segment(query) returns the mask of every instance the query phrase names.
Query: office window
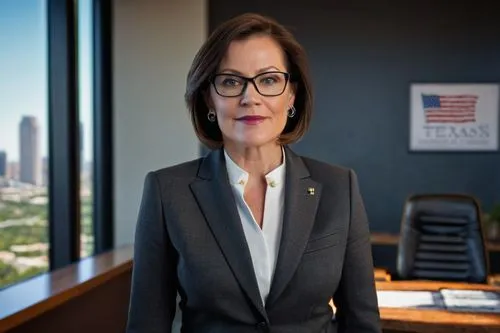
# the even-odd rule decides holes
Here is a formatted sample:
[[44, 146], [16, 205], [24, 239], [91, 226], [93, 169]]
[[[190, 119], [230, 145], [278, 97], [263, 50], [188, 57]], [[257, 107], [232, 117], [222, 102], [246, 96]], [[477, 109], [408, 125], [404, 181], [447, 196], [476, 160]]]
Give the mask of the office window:
[[6, 286], [31, 277], [47, 270], [49, 266], [48, 257], [48, 160], [48, 103], [47, 28], [46, 0], [1, 0], [0, 5], [0, 238], [0, 289]]
[[81, 246], [80, 257], [83, 258], [93, 254], [94, 250], [93, 211], [93, 101], [92, 87], [93, 75], [92, 25], [92, 1], [79, 1], [77, 6], [78, 14], [78, 61], [79, 99], [80, 133], [80, 177], [81, 227], [81, 235], [80, 242]]

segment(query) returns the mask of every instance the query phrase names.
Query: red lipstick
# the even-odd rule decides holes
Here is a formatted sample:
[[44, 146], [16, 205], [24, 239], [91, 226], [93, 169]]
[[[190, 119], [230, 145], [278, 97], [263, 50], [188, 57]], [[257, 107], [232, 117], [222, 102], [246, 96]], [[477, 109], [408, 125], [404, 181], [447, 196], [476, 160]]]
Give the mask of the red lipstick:
[[243, 122], [248, 125], [256, 125], [264, 121], [267, 118], [260, 116], [253, 116], [248, 115], [250, 116], [245, 116], [237, 118], [236, 120], [239, 121]]

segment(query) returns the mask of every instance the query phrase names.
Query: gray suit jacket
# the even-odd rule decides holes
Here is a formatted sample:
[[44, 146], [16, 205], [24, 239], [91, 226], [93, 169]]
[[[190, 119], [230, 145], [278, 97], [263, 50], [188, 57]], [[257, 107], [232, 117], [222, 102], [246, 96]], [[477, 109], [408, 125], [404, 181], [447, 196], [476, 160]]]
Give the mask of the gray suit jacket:
[[[368, 223], [355, 175], [353, 171], [296, 155], [286, 147], [286, 162], [285, 206], [282, 237], [274, 276], [266, 305], [261, 300], [250, 255], [227, 175], [223, 151], [217, 150], [200, 159], [149, 173], [146, 177], [136, 231], [133, 275], [127, 333], [170, 332], [175, 312], [177, 291], [181, 297], [182, 333], [230, 333], [261, 332], [283, 333], [380, 332]], [[333, 297], [337, 310], [333, 321], [329, 300]], [[313, 195], [308, 189], [314, 188]]]

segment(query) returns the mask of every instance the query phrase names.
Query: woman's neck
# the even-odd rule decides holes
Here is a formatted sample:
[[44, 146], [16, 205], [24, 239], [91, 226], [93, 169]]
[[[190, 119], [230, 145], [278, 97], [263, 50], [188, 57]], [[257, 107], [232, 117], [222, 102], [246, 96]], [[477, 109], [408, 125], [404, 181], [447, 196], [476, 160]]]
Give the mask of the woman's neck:
[[263, 176], [275, 169], [282, 164], [283, 154], [281, 144], [273, 143], [257, 147], [252, 147], [229, 144], [225, 144], [224, 148], [232, 160], [241, 168], [252, 175]]

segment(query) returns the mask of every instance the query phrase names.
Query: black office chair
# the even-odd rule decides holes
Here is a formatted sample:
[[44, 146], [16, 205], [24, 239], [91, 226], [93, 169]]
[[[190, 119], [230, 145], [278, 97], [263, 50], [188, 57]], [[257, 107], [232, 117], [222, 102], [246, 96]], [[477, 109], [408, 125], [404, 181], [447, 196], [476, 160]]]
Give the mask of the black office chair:
[[416, 279], [486, 283], [488, 277], [489, 263], [483, 235], [480, 208], [477, 200], [473, 197], [465, 195], [453, 195], [415, 195], [409, 198], [405, 204], [401, 226], [397, 260], [397, 274], [399, 279]]

